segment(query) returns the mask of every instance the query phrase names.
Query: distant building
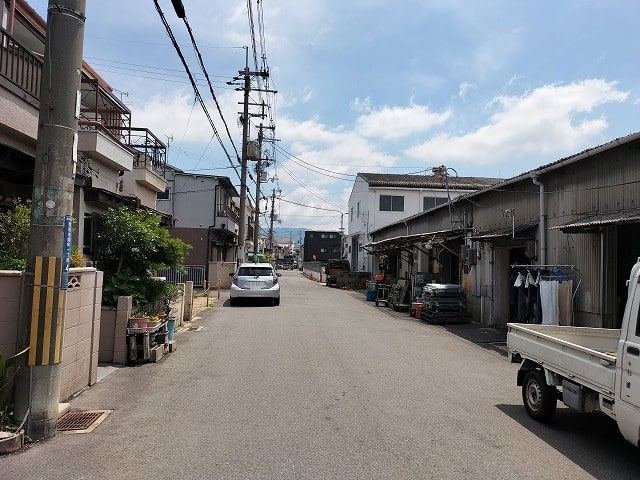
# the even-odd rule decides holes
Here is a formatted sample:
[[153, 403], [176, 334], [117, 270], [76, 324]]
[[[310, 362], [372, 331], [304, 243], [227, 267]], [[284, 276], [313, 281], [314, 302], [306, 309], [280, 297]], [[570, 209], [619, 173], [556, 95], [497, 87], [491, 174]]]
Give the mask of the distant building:
[[305, 231], [303, 255], [303, 261], [318, 261], [325, 262], [329, 259], [342, 257], [341, 248], [341, 234], [337, 231]]

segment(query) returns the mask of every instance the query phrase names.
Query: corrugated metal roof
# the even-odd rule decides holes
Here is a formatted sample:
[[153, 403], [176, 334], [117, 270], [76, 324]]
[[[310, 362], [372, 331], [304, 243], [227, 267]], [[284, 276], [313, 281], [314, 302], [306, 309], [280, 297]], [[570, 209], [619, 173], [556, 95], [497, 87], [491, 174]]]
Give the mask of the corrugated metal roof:
[[[444, 189], [445, 187], [443, 176], [429, 175], [390, 174], [378, 173], [358, 173], [358, 175], [366, 181], [370, 187], [418, 188]], [[501, 178], [463, 177], [448, 176], [448, 184], [450, 188], [469, 190], [476, 190], [490, 186], [505, 181]]]
[[494, 240], [498, 238], [510, 236], [514, 235], [519, 234], [527, 230], [538, 226], [538, 222], [527, 223], [527, 224], [505, 227], [494, 229], [488, 231], [480, 232], [472, 234], [470, 238], [477, 241], [487, 241]]
[[603, 213], [595, 215], [589, 215], [569, 223], [557, 226], [549, 227], [549, 230], [560, 230], [566, 233], [574, 233], [585, 232], [595, 230], [602, 226], [614, 224], [632, 223], [636, 223], [640, 222], [640, 209], [631, 209], [627, 210]]
[[370, 253], [379, 254], [390, 251], [400, 251], [398, 250], [412, 251], [416, 243], [432, 240], [437, 237], [437, 242], [441, 243], [462, 237], [464, 233], [462, 229], [445, 230], [404, 236], [399, 236], [364, 245], [363, 248]]

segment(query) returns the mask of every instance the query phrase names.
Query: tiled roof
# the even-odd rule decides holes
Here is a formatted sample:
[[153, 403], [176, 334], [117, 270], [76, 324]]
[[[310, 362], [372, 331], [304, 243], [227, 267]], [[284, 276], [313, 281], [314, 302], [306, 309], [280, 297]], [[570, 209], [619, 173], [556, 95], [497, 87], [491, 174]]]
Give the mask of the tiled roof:
[[[445, 185], [443, 176], [429, 175], [389, 174], [377, 173], [357, 173], [372, 187], [416, 188], [444, 188]], [[478, 190], [504, 181], [504, 179], [498, 178], [470, 177], [466, 177], [448, 176], [448, 183], [450, 188], [469, 190]]]

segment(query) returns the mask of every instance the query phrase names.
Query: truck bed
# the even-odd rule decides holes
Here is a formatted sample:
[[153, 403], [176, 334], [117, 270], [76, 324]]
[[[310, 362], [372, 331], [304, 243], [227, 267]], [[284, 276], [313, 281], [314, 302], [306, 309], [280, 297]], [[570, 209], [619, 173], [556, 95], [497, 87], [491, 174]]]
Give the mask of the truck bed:
[[510, 358], [517, 353], [523, 358], [532, 360], [548, 369], [605, 395], [612, 396], [615, 389], [616, 354], [621, 330], [613, 329], [525, 324], [508, 323], [507, 343]]

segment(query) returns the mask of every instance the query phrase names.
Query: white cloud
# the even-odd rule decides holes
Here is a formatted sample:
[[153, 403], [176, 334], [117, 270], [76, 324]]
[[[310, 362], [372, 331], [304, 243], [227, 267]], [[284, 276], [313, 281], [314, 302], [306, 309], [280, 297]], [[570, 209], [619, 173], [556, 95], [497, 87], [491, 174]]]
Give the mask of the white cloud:
[[[199, 102], [194, 100], [193, 94], [189, 91], [175, 91], [172, 95], [155, 96], [135, 103], [131, 108], [132, 112], [132, 126], [144, 126], [161, 138], [161, 134], [173, 135], [175, 141], [179, 139], [188, 142], [209, 142], [214, 133], [212, 128]], [[232, 136], [239, 132], [237, 125], [237, 97], [236, 92], [226, 92], [217, 97]], [[221, 137], [227, 142], [228, 137], [215, 104], [212, 100], [205, 103], [208, 111]]]
[[459, 97], [463, 98], [464, 99], [469, 91], [473, 89], [478, 89], [477, 85], [471, 83], [465, 82], [459, 86]]
[[543, 86], [520, 97], [498, 96], [489, 104], [497, 109], [487, 124], [470, 133], [457, 136], [446, 133], [441, 133], [422, 143], [405, 150], [405, 154], [412, 158], [441, 162], [459, 161], [485, 165], [499, 163], [512, 157], [519, 158], [542, 153], [572, 152], [591, 145], [597, 137], [605, 131], [608, 125], [604, 116], [600, 114], [590, 119], [587, 114], [604, 104], [624, 102], [630, 93], [617, 90], [616, 83], [597, 79], [592, 79], [565, 85], [556, 84]]
[[362, 116], [357, 119], [356, 131], [362, 136], [372, 138], [379, 138], [384, 140], [397, 139], [403, 138], [419, 132], [427, 131], [435, 126], [444, 124], [452, 115], [452, 110], [446, 110], [441, 113], [431, 112], [428, 106], [419, 105], [412, 103], [407, 107], [394, 106], [390, 107], [386, 106], [378, 110], [374, 110], [367, 114]]

